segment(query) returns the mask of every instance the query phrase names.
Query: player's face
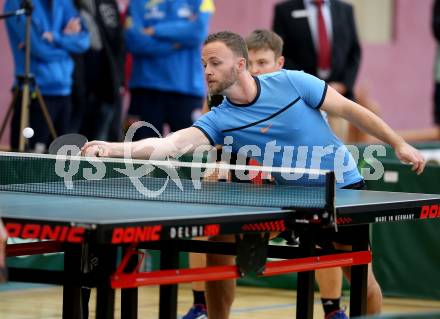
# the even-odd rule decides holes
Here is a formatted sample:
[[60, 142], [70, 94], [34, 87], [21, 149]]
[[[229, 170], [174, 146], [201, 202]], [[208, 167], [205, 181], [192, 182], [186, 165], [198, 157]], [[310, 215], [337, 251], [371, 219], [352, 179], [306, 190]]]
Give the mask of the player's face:
[[284, 61], [282, 57], [276, 58], [274, 51], [267, 49], [262, 49], [258, 50], [249, 50], [249, 72], [253, 75], [258, 75], [277, 71], [281, 69]]
[[205, 70], [205, 76], [210, 94], [213, 95], [219, 94], [224, 96], [226, 90], [236, 83], [238, 75], [238, 63], [240, 59], [222, 42], [217, 41], [209, 43], [203, 47], [202, 54], [202, 60]]

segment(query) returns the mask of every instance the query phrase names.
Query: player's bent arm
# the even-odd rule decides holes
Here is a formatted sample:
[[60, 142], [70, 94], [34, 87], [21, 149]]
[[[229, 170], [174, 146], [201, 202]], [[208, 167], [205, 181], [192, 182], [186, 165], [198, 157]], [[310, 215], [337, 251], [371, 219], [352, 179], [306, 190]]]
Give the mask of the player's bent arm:
[[405, 141], [391, 129], [384, 121], [374, 114], [358, 104], [346, 98], [340, 94], [334, 89], [328, 85], [327, 93], [321, 109], [331, 115], [342, 117], [365, 132], [374, 136], [384, 142], [389, 144], [394, 148]]
[[204, 145], [210, 145], [209, 139], [205, 135], [200, 129], [193, 127], [180, 130], [164, 138], [149, 138], [133, 142], [111, 143], [100, 141], [94, 141], [86, 143], [82, 149], [82, 155], [89, 156], [114, 157], [123, 157], [128, 155], [132, 158], [149, 159], [163, 159], [169, 156], [174, 157], [178, 157], [183, 154], [194, 150], [198, 147]]
[[369, 110], [337, 93], [334, 89], [329, 86], [321, 109], [329, 114], [339, 116], [345, 119], [367, 133], [390, 145], [394, 148], [397, 157], [402, 161], [413, 165], [412, 169], [420, 174], [424, 170], [425, 162], [423, 156], [414, 148], [405, 142], [405, 140], [396, 133], [381, 119]]

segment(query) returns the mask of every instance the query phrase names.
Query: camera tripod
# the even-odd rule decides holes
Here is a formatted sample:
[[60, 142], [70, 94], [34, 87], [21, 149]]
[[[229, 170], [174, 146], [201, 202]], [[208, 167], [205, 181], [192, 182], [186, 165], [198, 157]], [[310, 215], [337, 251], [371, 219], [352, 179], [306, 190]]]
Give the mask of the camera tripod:
[[30, 72], [30, 39], [31, 17], [33, 9], [31, 0], [24, 0], [21, 5], [21, 9], [0, 15], [0, 19], [16, 16], [24, 15], [26, 16], [25, 37], [25, 67], [24, 74], [17, 76], [17, 82], [13, 93], [13, 97], [0, 129], [0, 139], [2, 137], [8, 121], [16, 104], [16, 101], [21, 91], [22, 92], [21, 101], [21, 110], [19, 138], [19, 151], [21, 152], [25, 151], [26, 141], [24, 136], [22, 133], [24, 128], [29, 125], [29, 112], [31, 88], [32, 86], [35, 93], [40, 107], [52, 137], [55, 139], [57, 135], [42, 95], [39, 89], [34, 77]]

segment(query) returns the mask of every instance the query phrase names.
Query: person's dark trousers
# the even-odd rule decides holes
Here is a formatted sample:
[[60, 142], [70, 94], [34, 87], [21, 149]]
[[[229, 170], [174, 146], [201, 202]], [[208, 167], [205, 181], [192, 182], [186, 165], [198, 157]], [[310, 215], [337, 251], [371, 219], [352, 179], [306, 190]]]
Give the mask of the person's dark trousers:
[[123, 137], [122, 136], [122, 100], [120, 97], [112, 104], [100, 101], [96, 95], [92, 94], [88, 96], [87, 107], [87, 112], [85, 112], [79, 132], [84, 135], [90, 140], [102, 140], [116, 142], [122, 141]]
[[83, 68], [82, 77], [76, 80], [85, 82], [85, 97], [84, 101], [85, 105], [81, 120], [81, 124], [78, 131], [90, 140], [120, 141], [122, 134], [122, 104], [119, 88], [116, 88], [112, 85], [114, 81], [109, 81], [106, 69], [108, 67], [105, 61], [107, 61], [104, 50], [95, 51], [90, 49], [83, 57]]
[[[86, 136], [90, 140], [103, 140], [110, 141], [109, 133], [115, 113], [116, 109], [120, 109], [120, 106], [115, 104], [109, 104], [105, 102], [100, 101], [94, 96], [89, 96], [87, 113], [85, 113], [80, 131], [80, 133]], [[112, 138], [111, 141], [115, 141]]]
[[123, 123], [122, 116], [123, 110], [122, 101], [122, 97], [120, 96], [113, 109], [111, 121], [108, 133], [108, 141], [117, 142], [119, 142], [123, 140]]
[[[43, 99], [58, 136], [65, 134], [70, 130], [69, 125], [71, 118], [71, 99], [70, 95], [66, 96], [49, 96], [45, 95]], [[52, 140], [49, 128], [45, 119], [37, 98], [31, 93], [29, 112], [29, 126], [34, 130], [34, 134], [32, 138], [28, 139], [30, 149], [35, 149], [36, 143], [41, 143], [45, 145], [47, 149]], [[20, 124], [22, 96], [21, 91], [15, 101], [14, 110], [11, 125], [11, 132], [10, 137], [11, 149], [17, 150], [19, 145], [19, 139], [22, 132], [20, 132]]]
[[[161, 134], [165, 123], [169, 124], [171, 132], [190, 127], [196, 119], [203, 106], [204, 98], [202, 97], [188, 95], [172, 92], [166, 92], [157, 90], [153, 90], [141, 88], [131, 89], [131, 100], [129, 114], [138, 114], [141, 120], [147, 122], [157, 130]], [[147, 127], [142, 127], [137, 130], [133, 140], [138, 140], [150, 137], [159, 137], [156, 131]]]
[[73, 54], [72, 57], [75, 65], [73, 75], [72, 92], [71, 96], [72, 106], [70, 126], [70, 133], [79, 133], [87, 110], [87, 84], [84, 80], [85, 65], [84, 60], [84, 54]]

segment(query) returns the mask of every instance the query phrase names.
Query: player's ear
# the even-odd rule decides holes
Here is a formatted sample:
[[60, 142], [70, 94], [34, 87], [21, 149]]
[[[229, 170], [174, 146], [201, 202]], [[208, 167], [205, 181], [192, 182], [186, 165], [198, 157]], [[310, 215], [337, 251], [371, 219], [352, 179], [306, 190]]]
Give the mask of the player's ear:
[[247, 65], [246, 60], [244, 57], [240, 57], [242, 58], [239, 58], [238, 63], [237, 61], [239, 71], [241, 72], [246, 70], [247, 69]]
[[284, 56], [280, 56], [277, 61], [277, 64], [280, 69], [282, 69], [284, 66], [285, 60]]

